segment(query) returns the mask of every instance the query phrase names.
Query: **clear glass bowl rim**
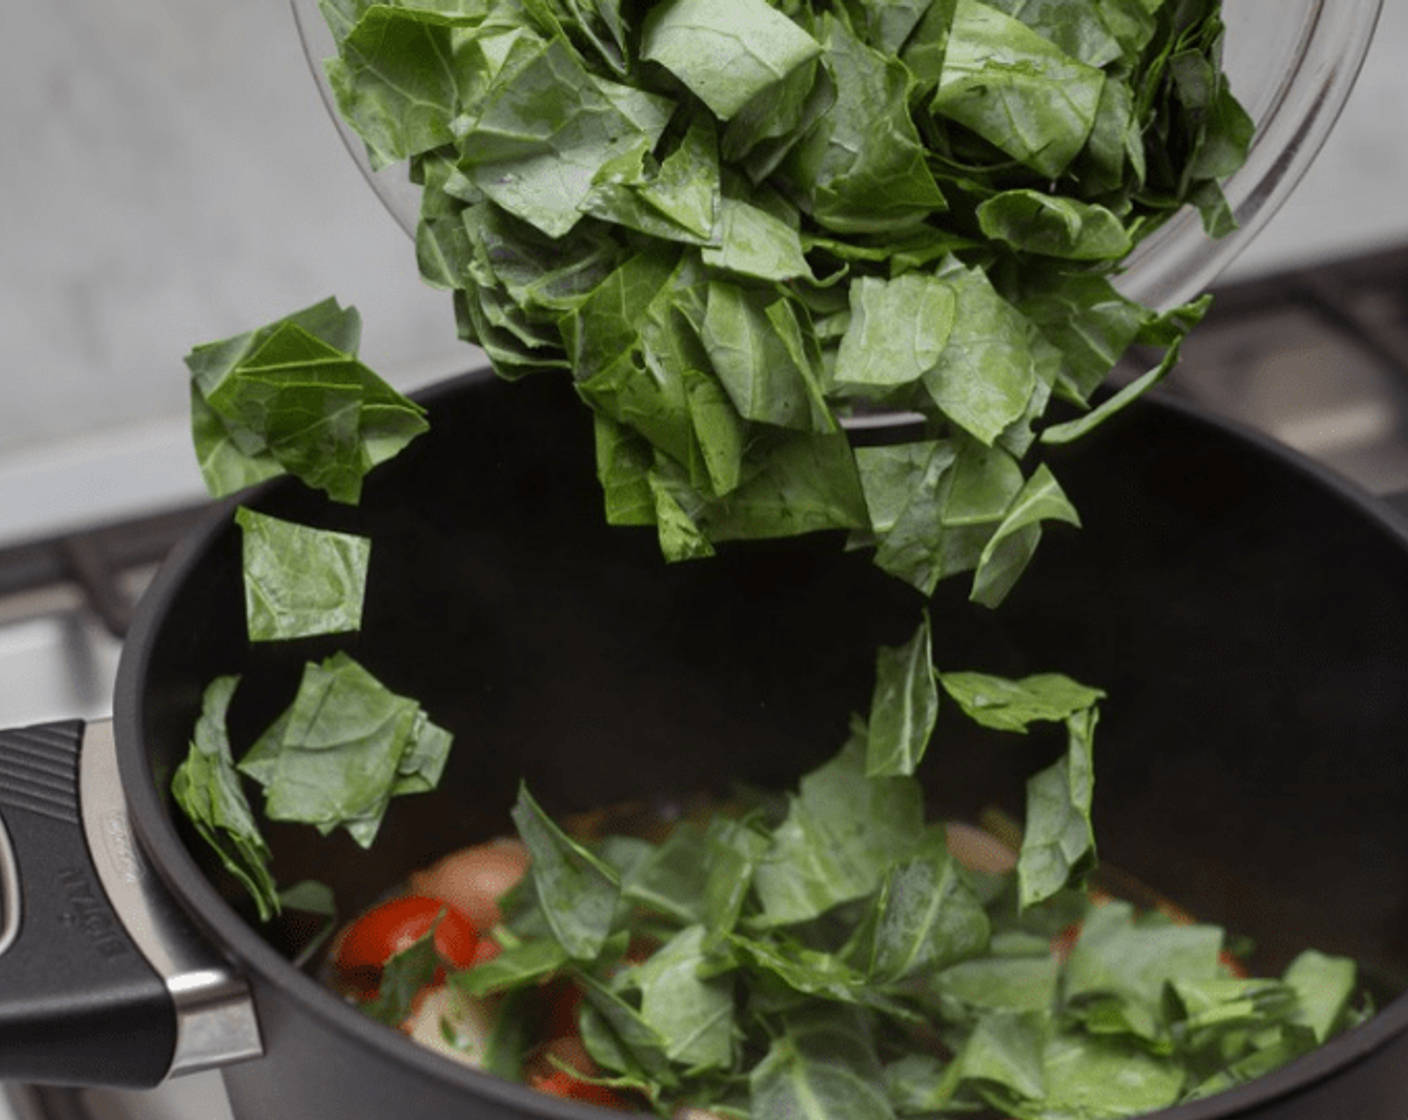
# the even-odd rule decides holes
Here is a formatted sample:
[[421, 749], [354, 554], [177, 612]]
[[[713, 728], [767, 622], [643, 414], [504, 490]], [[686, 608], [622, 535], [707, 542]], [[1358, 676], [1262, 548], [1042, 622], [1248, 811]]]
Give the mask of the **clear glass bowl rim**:
[[[1196, 213], [1187, 208], [1146, 239], [1130, 257], [1116, 284], [1125, 295], [1153, 308], [1170, 309], [1202, 294], [1262, 230], [1290, 196], [1316, 158], [1342, 112], [1368, 53], [1384, 0], [1300, 0], [1301, 25], [1291, 54], [1271, 89], [1258, 91], [1265, 108], [1255, 113], [1257, 130], [1246, 164], [1223, 185], [1236, 222], [1236, 231], [1218, 240], [1207, 236]], [[362, 141], [340, 117], [324, 74], [322, 60], [335, 54], [334, 43], [318, 9], [318, 0], [289, 0], [302, 46], [324, 103], [346, 147], [368, 183], [397, 222], [413, 239], [418, 222], [419, 188], [408, 181], [401, 165], [373, 171]], [[1284, 0], [1224, 0], [1224, 10], [1231, 18], [1257, 4], [1273, 19], [1292, 6]], [[1232, 72], [1233, 89], [1237, 92], [1237, 74]]]

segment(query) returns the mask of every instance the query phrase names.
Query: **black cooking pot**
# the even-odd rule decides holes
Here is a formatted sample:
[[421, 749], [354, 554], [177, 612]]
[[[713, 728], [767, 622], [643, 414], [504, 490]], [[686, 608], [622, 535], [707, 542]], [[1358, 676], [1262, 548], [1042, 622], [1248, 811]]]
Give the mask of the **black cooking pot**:
[[[481, 372], [429, 394], [433, 432], [371, 478], [360, 509], [333, 508], [297, 484], [272, 484], [249, 500], [267, 512], [374, 537], [368, 616], [360, 637], [254, 647], [245, 640], [237, 536], [226, 508], [178, 549], [149, 592], [122, 658], [112, 726], [55, 725], [0, 735], [0, 1076], [50, 1083], [152, 1084], [175, 1072], [222, 1064], [237, 1117], [280, 1120], [560, 1117], [600, 1115], [443, 1060], [351, 1009], [288, 959], [309, 932], [295, 916], [261, 930], [238, 889], [172, 811], [168, 780], [185, 753], [204, 687], [216, 674], [244, 674], [231, 717], [238, 748], [288, 704], [302, 663], [340, 646], [455, 732], [458, 742], [440, 792], [397, 800], [373, 851], [287, 826], [271, 831], [279, 881], [326, 880], [350, 914], [414, 869], [463, 844], [503, 830], [520, 776], [552, 812], [747, 780], [783, 787], [836, 750], [851, 712], [867, 706], [875, 645], [900, 643], [913, 627], [917, 597], [832, 536], [732, 547], [710, 562], [665, 566], [651, 531], [606, 528], [593, 473], [591, 422], [566, 385], [544, 376], [508, 386]], [[1050, 531], [1025, 579], [997, 613], [966, 603], [963, 586], [944, 586], [931, 604], [939, 665], [1015, 675], [1054, 669], [1105, 688], [1096, 812], [1103, 857], [1205, 919], [1256, 939], [1258, 968], [1276, 972], [1306, 945], [1357, 958], [1381, 993], [1382, 1010], [1366, 1024], [1261, 1081], [1160, 1117], [1403, 1120], [1408, 1099], [1408, 929], [1408, 850], [1401, 824], [1408, 783], [1408, 536], [1388, 508], [1281, 448], [1168, 404], [1133, 408], [1053, 465], [1086, 520], [1083, 531]], [[993, 738], [945, 721], [923, 770], [940, 811], [966, 816], [992, 804], [1020, 814], [1024, 777], [1044, 762], [1022, 737]]]

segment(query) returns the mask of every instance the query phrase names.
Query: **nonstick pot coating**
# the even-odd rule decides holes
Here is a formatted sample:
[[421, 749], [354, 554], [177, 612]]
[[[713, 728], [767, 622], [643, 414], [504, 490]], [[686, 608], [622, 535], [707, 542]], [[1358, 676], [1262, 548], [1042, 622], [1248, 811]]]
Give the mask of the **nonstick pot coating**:
[[[415, 696], [457, 739], [442, 791], [396, 801], [373, 852], [290, 827], [271, 831], [280, 882], [321, 878], [351, 913], [415, 868], [468, 841], [502, 830], [520, 778], [552, 812], [752, 783], [782, 788], [840, 746], [850, 715], [868, 706], [875, 646], [907, 638], [923, 601], [834, 535], [726, 547], [713, 560], [666, 566], [650, 530], [607, 528], [594, 475], [591, 418], [562, 382], [544, 376], [509, 385], [475, 374], [430, 396], [432, 432], [371, 478], [360, 509], [332, 506], [294, 483], [264, 488], [253, 502], [267, 512], [374, 538], [367, 621], [359, 637], [254, 647], [245, 640], [235, 530], [213, 529], [164, 574], [125, 657], [118, 699], [119, 740], [139, 827], [177, 888], [204, 906], [211, 896], [162, 815], [169, 776], [184, 754], [204, 686], [218, 673], [243, 674], [232, 715], [237, 752], [290, 700], [302, 662], [343, 647], [396, 690]], [[1199, 916], [1255, 939], [1258, 968], [1276, 972], [1306, 945], [1359, 958], [1389, 992], [1408, 984], [1408, 853], [1400, 824], [1408, 790], [1408, 556], [1403, 535], [1375, 503], [1275, 447], [1167, 405], [1132, 408], [1082, 445], [1049, 457], [1085, 525], [1049, 529], [1030, 570], [998, 612], [968, 604], [962, 583], [946, 583], [931, 603], [938, 667], [1014, 675], [1059, 670], [1109, 692], [1097, 736], [1096, 824], [1103, 857]], [[971, 816], [990, 804], [1020, 816], [1025, 778], [1061, 747], [1057, 738], [979, 734], [947, 709], [923, 773], [942, 812]], [[250, 933], [216, 903], [202, 917], [237, 957], [265, 965]], [[191, 852], [232, 908], [247, 912], [237, 889], [194, 842]], [[283, 1002], [302, 980], [283, 978], [265, 997], [271, 1019], [293, 1014]]]

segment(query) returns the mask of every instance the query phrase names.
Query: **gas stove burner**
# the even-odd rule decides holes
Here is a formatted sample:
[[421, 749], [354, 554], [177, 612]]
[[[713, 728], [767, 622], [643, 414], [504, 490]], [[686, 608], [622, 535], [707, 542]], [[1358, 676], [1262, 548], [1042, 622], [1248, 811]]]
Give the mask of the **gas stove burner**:
[[171, 1081], [155, 1090], [126, 1092], [20, 1086], [9, 1086], [0, 1091], [0, 1120], [231, 1120], [223, 1086], [218, 1074], [201, 1074]]

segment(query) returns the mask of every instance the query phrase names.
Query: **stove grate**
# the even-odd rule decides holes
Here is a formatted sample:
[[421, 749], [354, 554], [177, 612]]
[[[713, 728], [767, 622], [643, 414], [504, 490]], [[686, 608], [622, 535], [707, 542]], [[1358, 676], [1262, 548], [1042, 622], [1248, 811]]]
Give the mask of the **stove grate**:
[[71, 584], [77, 588], [85, 605], [98, 617], [110, 635], [121, 640], [130, 624], [136, 603], [126, 579], [132, 571], [158, 564], [182, 537], [207, 513], [208, 502], [125, 521], [85, 529], [0, 550], [0, 598], [59, 584]]

